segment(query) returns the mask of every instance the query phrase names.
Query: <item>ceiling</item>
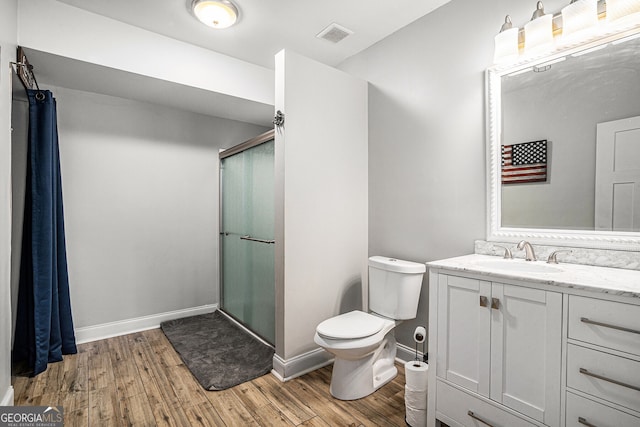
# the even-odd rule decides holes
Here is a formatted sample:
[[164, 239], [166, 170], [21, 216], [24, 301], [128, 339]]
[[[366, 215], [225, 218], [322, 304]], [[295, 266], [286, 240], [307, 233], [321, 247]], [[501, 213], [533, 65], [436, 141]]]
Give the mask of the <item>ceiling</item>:
[[[338, 64], [451, 0], [233, 0], [241, 11], [237, 25], [224, 30], [216, 30], [203, 25], [192, 16], [188, 7], [193, 0], [57, 0], [73, 6], [163, 35], [269, 68], [274, 69], [274, 54], [285, 48], [332, 66]], [[315, 36], [333, 22], [350, 29], [354, 33], [336, 44]]]
[[[387, 3], [377, 0], [234, 0], [240, 11], [239, 22], [233, 27], [223, 30], [216, 30], [199, 23], [189, 10], [190, 0], [56, 0], [63, 3], [122, 22], [270, 69], [274, 69], [274, 55], [282, 49], [287, 49], [331, 66], [335, 66], [440, 6], [451, 0], [392, 0]], [[44, 86], [57, 86], [146, 102], [212, 116], [247, 122], [269, 127], [273, 118], [273, 106], [223, 94], [101, 66], [32, 49], [25, 48], [29, 62], [35, 66], [38, 81]], [[354, 33], [337, 43], [316, 38], [316, 34], [333, 22], [350, 29]]]

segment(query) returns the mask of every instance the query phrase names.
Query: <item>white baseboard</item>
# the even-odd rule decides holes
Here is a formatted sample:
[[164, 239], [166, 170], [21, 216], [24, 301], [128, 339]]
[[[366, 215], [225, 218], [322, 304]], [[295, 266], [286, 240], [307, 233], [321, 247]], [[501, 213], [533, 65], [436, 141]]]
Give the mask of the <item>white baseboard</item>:
[[76, 342], [79, 344], [113, 337], [146, 330], [158, 328], [163, 321], [209, 313], [214, 312], [218, 307], [218, 303], [185, 309], [167, 312], [146, 316], [91, 326], [79, 328], [75, 329]]
[[0, 406], [14, 406], [14, 388], [10, 385], [7, 389], [1, 401], [0, 402]]
[[309, 352], [296, 356], [290, 359], [285, 360], [276, 354], [273, 358], [273, 367], [272, 374], [277, 377], [280, 381], [285, 382], [332, 363], [333, 359], [330, 353], [326, 352], [322, 348], [318, 348]]
[[[412, 348], [403, 344], [397, 343], [397, 347], [396, 360], [400, 363], [405, 363], [409, 361], [413, 361], [416, 357], [416, 353], [415, 348]], [[423, 353], [418, 350], [418, 356], [419, 360], [423, 361]]]

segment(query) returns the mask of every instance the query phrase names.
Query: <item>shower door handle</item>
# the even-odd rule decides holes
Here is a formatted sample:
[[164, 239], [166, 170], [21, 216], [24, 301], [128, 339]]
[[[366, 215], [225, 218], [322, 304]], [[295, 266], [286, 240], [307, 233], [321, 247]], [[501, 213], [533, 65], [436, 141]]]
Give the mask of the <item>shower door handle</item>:
[[222, 235], [227, 236], [231, 235], [240, 236], [240, 240], [245, 240], [269, 244], [274, 244], [276, 240], [272, 240], [255, 238], [249, 235], [240, 235], [236, 233], [230, 232], [228, 232], [224, 231], [226, 232], [222, 232], [218, 233], [222, 236]]
[[257, 242], [262, 243], [270, 244], [274, 244], [275, 242], [275, 240], [271, 240], [255, 238], [250, 236], [251, 235], [245, 235], [240, 237], [241, 240], [245, 240]]

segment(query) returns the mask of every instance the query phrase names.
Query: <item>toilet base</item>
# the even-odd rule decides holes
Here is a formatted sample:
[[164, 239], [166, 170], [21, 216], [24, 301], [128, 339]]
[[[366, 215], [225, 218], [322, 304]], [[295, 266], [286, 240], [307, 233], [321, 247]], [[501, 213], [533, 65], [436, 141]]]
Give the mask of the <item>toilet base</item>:
[[371, 354], [361, 359], [355, 360], [348, 360], [335, 357], [330, 387], [331, 396], [341, 400], [356, 400], [369, 395], [393, 379], [398, 374], [395, 365], [396, 341], [392, 330], [384, 339], [380, 346]]

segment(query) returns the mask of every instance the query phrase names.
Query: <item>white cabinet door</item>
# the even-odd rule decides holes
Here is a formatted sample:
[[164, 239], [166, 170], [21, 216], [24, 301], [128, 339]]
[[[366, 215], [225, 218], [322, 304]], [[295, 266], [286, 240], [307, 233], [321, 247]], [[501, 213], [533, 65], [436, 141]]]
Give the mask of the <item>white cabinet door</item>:
[[[437, 376], [484, 396], [489, 396], [490, 314], [490, 309], [486, 305], [490, 301], [491, 287], [490, 282], [445, 275], [439, 275], [438, 304], [438, 335], [436, 371]], [[481, 306], [481, 297], [483, 302]]]
[[497, 283], [492, 283], [492, 300], [494, 304], [491, 316], [491, 361], [490, 398], [532, 418], [551, 426], [557, 426], [560, 422], [561, 319], [562, 307], [562, 294], [536, 289]]
[[551, 426], [559, 426], [560, 418], [562, 294], [537, 289], [440, 274], [438, 278], [436, 376], [500, 403], [520, 413]]

